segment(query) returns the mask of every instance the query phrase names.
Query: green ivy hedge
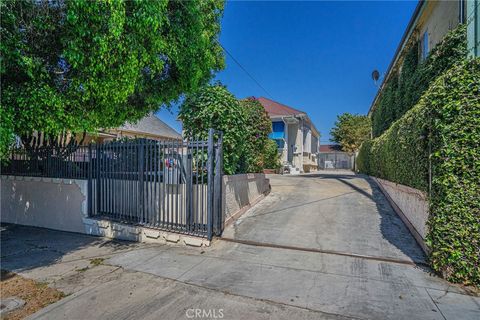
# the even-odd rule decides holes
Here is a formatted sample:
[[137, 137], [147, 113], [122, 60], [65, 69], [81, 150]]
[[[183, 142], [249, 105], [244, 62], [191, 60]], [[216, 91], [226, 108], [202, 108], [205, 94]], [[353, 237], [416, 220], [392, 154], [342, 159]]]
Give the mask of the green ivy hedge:
[[391, 127], [383, 134], [379, 137], [372, 140], [367, 141], [362, 144], [357, 160], [357, 165], [360, 171], [384, 179], [406, 185], [425, 191], [428, 189], [428, 146], [427, 137], [428, 133], [426, 107], [421, 101], [419, 104], [410, 110], [399, 120], [393, 123]]
[[[459, 63], [433, 82], [417, 104], [380, 136], [363, 144], [357, 160], [358, 167], [361, 172], [429, 192], [430, 200], [429, 233], [426, 240], [431, 250], [430, 260], [433, 269], [440, 272], [447, 280], [480, 286], [480, 58], [477, 59]], [[429, 165], [431, 169], [431, 190], [429, 190]]]
[[465, 58], [468, 52], [467, 48], [466, 25], [459, 25], [457, 28], [449, 32], [442, 41], [432, 50], [427, 58], [424, 62], [419, 63], [418, 58], [419, 46], [418, 42], [410, 43], [404, 57], [401, 72], [397, 71], [392, 74], [386, 83], [372, 115], [372, 132], [374, 137], [380, 136], [383, 132], [389, 128], [392, 123], [401, 117], [418, 102], [423, 93], [436, 78], [447, 70], [454, 66], [456, 62]]

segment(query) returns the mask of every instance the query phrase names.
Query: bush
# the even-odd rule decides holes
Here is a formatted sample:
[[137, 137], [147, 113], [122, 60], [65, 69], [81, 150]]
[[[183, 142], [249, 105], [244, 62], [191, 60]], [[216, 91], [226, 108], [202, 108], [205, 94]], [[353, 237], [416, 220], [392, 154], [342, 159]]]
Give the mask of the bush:
[[234, 174], [240, 172], [240, 159], [241, 159], [247, 134], [245, 115], [238, 101], [224, 86], [218, 84], [216, 85], [203, 87], [194, 94], [187, 96], [180, 109], [179, 116], [183, 123], [184, 135], [189, 138], [195, 137], [196, 138], [207, 139], [209, 128], [223, 131], [224, 170], [225, 174]]
[[[204, 87], [194, 94], [188, 96], [180, 108], [179, 117], [183, 123], [185, 137], [207, 139], [209, 128], [223, 131], [224, 174], [232, 174], [252, 172], [260, 172], [266, 167], [276, 162], [271, 153], [270, 141], [267, 136], [271, 131], [271, 122], [262, 105], [253, 98], [246, 99], [239, 101], [221, 84]], [[277, 152], [276, 145], [275, 143], [275, 152]]]
[[403, 62], [401, 72], [395, 71], [387, 81], [378, 101], [375, 109], [372, 113], [372, 130], [374, 138], [380, 136], [383, 132], [389, 128], [392, 123], [401, 117], [418, 102], [423, 93], [436, 78], [452, 67], [459, 61], [465, 59], [468, 51], [467, 47], [466, 26], [462, 24], [447, 34], [441, 43], [434, 48], [424, 62], [418, 64], [418, 42], [409, 44]]
[[433, 82], [415, 107], [408, 112], [379, 137], [362, 144], [358, 158], [359, 171], [429, 192], [429, 161], [432, 175], [430, 195], [429, 233], [426, 239], [431, 251], [430, 261], [433, 269], [439, 272], [450, 281], [480, 285], [480, 112], [480, 58], [458, 64]]
[[279, 169], [281, 166], [277, 143], [274, 140], [268, 139], [263, 153], [264, 161], [263, 159], [265, 169]]
[[266, 167], [265, 160], [266, 147], [269, 142], [268, 134], [272, 131], [271, 121], [263, 106], [254, 98], [247, 98], [239, 101], [244, 114], [246, 126], [245, 128], [247, 132], [246, 142], [244, 146], [244, 151], [242, 155], [240, 170], [242, 172], [261, 172]]

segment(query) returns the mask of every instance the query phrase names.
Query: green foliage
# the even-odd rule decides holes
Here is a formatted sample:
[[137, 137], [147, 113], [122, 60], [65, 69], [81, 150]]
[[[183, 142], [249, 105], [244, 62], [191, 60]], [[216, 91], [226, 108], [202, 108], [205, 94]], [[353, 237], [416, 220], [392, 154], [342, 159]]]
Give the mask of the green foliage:
[[72, 132], [94, 132], [99, 129], [119, 126], [128, 121], [135, 121], [163, 105], [168, 105], [184, 93], [192, 92], [210, 80], [213, 71], [223, 68], [223, 52], [217, 40], [224, 4], [223, 0], [195, 1], [171, 1], [167, 0], [149, 1], [11, 1], [0, 2], [2, 24], [0, 29], [1, 41], [1, 85], [2, 127], [0, 141], [4, 150], [13, 133], [22, 137], [30, 135], [35, 130], [54, 136], [65, 130]]
[[280, 157], [277, 144], [274, 140], [268, 139], [263, 153], [264, 159], [264, 168], [267, 169], [279, 169], [281, 166]]
[[206, 139], [208, 136], [209, 127], [223, 132], [224, 172], [227, 174], [234, 174], [240, 171], [242, 154], [247, 137], [247, 124], [245, 119], [245, 115], [237, 99], [223, 86], [217, 85], [203, 87], [195, 93], [187, 96], [180, 109], [179, 117], [182, 121], [185, 136]]
[[426, 108], [421, 101], [419, 104], [407, 112], [403, 117], [392, 124], [381, 136], [362, 144], [357, 160], [357, 165], [359, 170], [370, 175], [413, 187], [425, 191], [428, 189], [428, 152], [427, 131], [428, 118], [425, 112]]
[[228, 174], [234, 174], [250, 172], [260, 172], [265, 168], [278, 168], [279, 158], [276, 143], [269, 139], [268, 135], [271, 131], [271, 122], [262, 105], [254, 97], [238, 101], [221, 83], [203, 87], [195, 93], [188, 96], [180, 108], [179, 117], [183, 121], [184, 135], [187, 137], [207, 139], [209, 127], [223, 132], [224, 172]]
[[423, 190], [429, 192], [429, 166], [431, 166], [431, 176], [429, 231], [427, 241], [431, 251], [430, 259], [433, 269], [443, 274], [447, 280], [480, 286], [480, 110], [480, 58], [471, 61], [461, 62], [433, 82], [415, 107], [410, 110], [379, 137], [364, 143], [361, 148], [357, 163], [360, 171], [375, 176]]
[[[265, 162], [271, 160], [266, 157], [266, 147], [269, 142], [268, 134], [272, 131], [271, 121], [266, 111], [259, 101], [254, 98], [247, 98], [239, 101], [241, 109], [244, 113], [245, 121], [246, 139], [242, 156], [242, 161], [240, 171], [243, 172], [261, 172], [266, 166]], [[278, 156], [278, 151], [275, 152]]]
[[432, 152], [431, 156], [432, 166], [432, 184], [428, 242], [432, 250], [431, 260], [434, 269], [441, 272], [448, 280], [480, 286], [480, 58], [450, 71], [431, 86], [428, 94], [424, 98], [424, 103], [429, 106], [432, 128], [431, 136]]
[[371, 130], [371, 122], [369, 116], [345, 113], [337, 116], [337, 120], [334, 125], [330, 133], [332, 137], [331, 141], [336, 142], [341, 145], [343, 151], [351, 153], [356, 152], [364, 141], [370, 138]]
[[459, 25], [457, 28], [449, 32], [445, 37], [430, 53], [426, 60], [419, 64], [418, 59], [418, 43], [412, 43], [408, 45], [403, 61], [401, 71], [395, 71], [386, 82], [384, 87], [372, 113], [372, 128], [373, 136], [376, 137], [383, 133], [395, 121], [401, 117], [418, 102], [423, 93], [436, 78], [447, 70], [455, 65], [455, 63], [467, 57], [467, 50], [466, 25]]
[[6, 157], [11, 146], [14, 140], [14, 134], [13, 117], [12, 110], [1, 108], [0, 111], [0, 160]]

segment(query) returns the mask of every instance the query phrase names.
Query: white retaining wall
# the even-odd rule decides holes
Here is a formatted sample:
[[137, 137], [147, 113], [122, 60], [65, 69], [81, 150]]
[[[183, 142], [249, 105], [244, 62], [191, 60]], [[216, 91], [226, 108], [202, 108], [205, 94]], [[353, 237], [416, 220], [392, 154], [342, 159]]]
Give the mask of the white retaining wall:
[[429, 207], [427, 195], [425, 192], [403, 185], [388, 181], [383, 179], [372, 177], [377, 183], [384, 193], [394, 209], [404, 222], [412, 234], [425, 252], [428, 252], [428, 247], [426, 246], [425, 239], [428, 231], [427, 224], [429, 213]]
[[85, 228], [83, 219], [87, 217], [87, 180], [81, 180], [10, 176], [1, 176], [0, 185], [0, 221], [2, 222], [42, 227], [65, 231], [85, 233]]
[[266, 178], [264, 173], [251, 173], [249, 174], [225, 175], [223, 178], [223, 195], [222, 195], [224, 206], [225, 218], [224, 225], [228, 225], [236, 219], [252, 206], [262, 199], [270, 190], [270, 186], [269, 179]]
[[[171, 233], [143, 227], [127, 225], [109, 221], [89, 218], [87, 210], [87, 180], [43, 178], [14, 176], [1, 176], [0, 183], [0, 222], [48, 228], [58, 230], [89, 234], [134, 241], [151, 242], [183, 242], [190, 245], [209, 245], [209, 240]], [[270, 191], [269, 181], [264, 174], [242, 174], [223, 177], [223, 207], [225, 214], [225, 223], [232, 221], [261, 199]]]

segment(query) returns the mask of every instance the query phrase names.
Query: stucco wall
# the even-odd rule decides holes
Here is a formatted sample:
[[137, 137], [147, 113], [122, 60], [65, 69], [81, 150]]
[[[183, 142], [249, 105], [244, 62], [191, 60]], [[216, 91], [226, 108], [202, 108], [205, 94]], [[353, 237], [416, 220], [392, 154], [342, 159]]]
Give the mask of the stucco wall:
[[85, 230], [83, 220], [87, 215], [87, 180], [59, 179], [45, 178], [1, 176], [0, 183], [0, 221], [3, 222], [42, 227], [65, 231], [78, 232], [83, 233]]
[[[203, 245], [208, 245], [208, 241], [203, 239], [199, 242], [192, 237], [179, 235], [173, 235], [167, 232], [106, 221], [88, 218], [87, 207], [87, 180], [81, 180], [44, 178], [11, 176], [1, 176], [0, 183], [0, 222], [42, 227], [58, 230], [90, 234], [135, 241], [152, 241], [156, 242], [169, 241], [175, 242], [182, 241], [188, 244]], [[225, 223], [232, 221], [261, 199], [270, 191], [269, 181], [263, 173], [223, 176], [223, 207], [225, 214]]]
[[398, 213], [424, 251], [429, 251], [425, 243], [425, 238], [428, 232], [427, 223], [429, 213], [427, 195], [423, 192], [419, 190], [406, 186], [378, 178], [374, 178], [384, 193], [386, 193], [388, 199], [397, 213]]
[[262, 197], [270, 191], [270, 183], [263, 173], [255, 173], [252, 174], [225, 175], [223, 178], [223, 198], [225, 217], [225, 224], [228, 224], [245, 212], [249, 208], [257, 202], [262, 199]]
[[432, 1], [427, 3], [427, 7], [419, 20], [418, 26], [419, 32], [419, 37], [423, 36], [424, 32], [428, 32], [429, 40], [429, 50], [432, 50], [444, 37], [448, 31], [455, 28], [459, 23], [459, 5], [458, 1]]

